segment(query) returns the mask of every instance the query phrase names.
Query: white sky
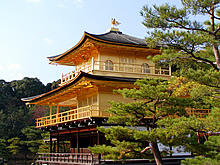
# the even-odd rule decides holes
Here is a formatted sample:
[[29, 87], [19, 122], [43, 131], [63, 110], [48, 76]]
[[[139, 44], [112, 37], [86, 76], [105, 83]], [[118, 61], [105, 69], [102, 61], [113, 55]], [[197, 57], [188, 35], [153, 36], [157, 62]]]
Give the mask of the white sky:
[[48, 57], [60, 54], [71, 48], [80, 40], [83, 35], [84, 31], [95, 34], [105, 33], [111, 26], [110, 19], [115, 17], [121, 24], [118, 28], [124, 33], [141, 38], [145, 38], [147, 29], [141, 24], [143, 19], [140, 15], [140, 12], [143, 5], [160, 4], [167, 2], [171, 4], [180, 5], [179, 0], [170, 0], [166, 1], [162, 0], [82, 0], [0, 0], [0, 74], [0, 78], [9, 81], [22, 79], [24, 77], [38, 77], [45, 85], [48, 83], [59, 79], [62, 73], [66, 73], [72, 71], [73, 67], [63, 66], [59, 66], [49, 65]]

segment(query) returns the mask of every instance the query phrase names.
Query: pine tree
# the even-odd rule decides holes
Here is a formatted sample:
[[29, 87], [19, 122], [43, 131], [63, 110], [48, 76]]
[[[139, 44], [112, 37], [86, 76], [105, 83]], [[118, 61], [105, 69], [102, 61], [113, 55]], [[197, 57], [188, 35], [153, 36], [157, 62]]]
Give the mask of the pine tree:
[[[160, 45], [162, 48], [166, 48], [166, 51], [158, 58], [165, 59], [171, 61], [175, 63], [179, 62], [188, 61], [195, 63], [202, 63], [211, 66], [214, 70], [219, 71], [220, 69], [219, 40], [220, 42], [220, 28], [219, 23], [220, 17], [219, 0], [181, 0], [183, 7], [178, 9], [175, 5], [171, 6], [168, 4], [160, 5], [162, 6], [153, 5], [153, 7], [144, 6], [141, 13], [144, 18], [143, 24], [148, 28], [152, 28], [155, 30], [153, 32], [149, 32], [150, 37], [145, 38], [150, 46]], [[203, 16], [201, 20], [206, 19], [205, 21], [201, 22], [196, 18]]]
[[[168, 81], [164, 81], [161, 79], [143, 79], [138, 81], [134, 84], [139, 88], [118, 90], [117, 92], [121, 93], [124, 97], [133, 99], [135, 101], [127, 104], [122, 102], [110, 102], [112, 106], [108, 111], [112, 115], [107, 121], [111, 123], [117, 123], [126, 126], [120, 126], [108, 128], [100, 127], [98, 131], [104, 132], [106, 139], [111, 141], [113, 147], [100, 146], [91, 148], [93, 152], [105, 154], [106, 158], [122, 159], [133, 158], [143, 158], [150, 155], [150, 151], [151, 149], [154, 157], [157, 164], [162, 164], [162, 157], [158, 147], [158, 143], [168, 146], [176, 146], [185, 144], [186, 150], [190, 150], [189, 141], [193, 146], [193, 144], [197, 145], [197, 138], [193, 129], [189, 129], [190, 127], [194, 128], [190, 123], [192, 118], [187, 118], [186, 108], [193, 105], [193, 99], [189, 98], [179, 97], [172, 95], [175, 92], [171, 82], [169, 85]], [[141, 144], [148, 143], [151, 145], [145, 147]], [[162, 151], [167, 154], [166, 150]], [[191, 137], [187, 136], [191, 133]]]
[[[219, 124], [215, 125], [213, 116], [217, 117], [215, 121], [218, 123], [220, 110], [220, 56], [219, 52], [220, 34], [220, 0], [181, 0], [183, 6], [178, 8], [174, 5], [165, 4], [160, 6], [154, 5], [152, 7], [144, 6], [141, 12], [144, 19], [143, 24], [148, 28], [154, 29], [154, 31], [149, 32], [149, 35], [146, 40], [150, 46], [160, 46], [163, 54], [150, 58], [155, 62], [168, 64], [175, 67], [177, 69], [174, 75], [187, 77], [189, 82], [195, 84], [189, 94], [192, 98], [196, 99], [196, 104], [201, 107], [204, 106], [204, 101], [212, 110], [210, 117], [203, 122], [194, 119], [191, 124], [196, 123], [198, 124], [191, 128], [200, 136], [203, 134], [215, 135], [219, 128]], [[179, 93], [184, 93], [185, 89], [190, 87], [183, 86], [179, 89]], [[207, 128], [210, 122], [214, 124]], [[215, 159], [213, 158], [205, 154], [205, 155], [211, 159]], [[198, 87], [194, 87], [196, 83]], [[204, 155], [205, 152], [199, 154]], [[219, 159], [214, 161], [220, 161]]]

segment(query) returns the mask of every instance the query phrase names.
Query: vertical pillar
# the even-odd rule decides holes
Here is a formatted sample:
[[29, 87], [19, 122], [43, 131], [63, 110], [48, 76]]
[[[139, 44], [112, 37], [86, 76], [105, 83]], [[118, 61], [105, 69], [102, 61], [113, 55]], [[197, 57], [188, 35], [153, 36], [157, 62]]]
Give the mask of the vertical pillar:
[[54, 152], [52, 150], [52, 145], [53, 141], [52, 140], [52, 136], [50, 132], [50, 153]]
[[63, 143], [63, 153], [65, 153], [65, 150], [66, 146], [64, 145], [66, 145], [64, 140]]
[[89, 134], [89, 138], [90, 142], [89, 141], [89, 146], [92, 146], [92, 140], [91, 131]]
[[56, 141], [54, 140], [53, 144], [54, 144], [53, 148], [54, 146], [53, 150], [53, 153], [56, 153]]
[[91, 67], [91, 72], [93, 72], [94, 68], [94, 58], [92, 56], [91, 64], [92, 62]]
[[63, 83], [64, 76], [62, 72], [61, 79], [61, 86]]
[[101, 132], [97, 131], [97, 145], [101, 144], [100, 143], [100, 133]]
[[50, 108], [50, 122], [48, 123], [52, 124], [52, 107], [53, 107], [51, 103]]
[[57, 146], [56, 150], [58, 150], [55, 152], [59, 153], [59, 134], [57, 134]]
[[169, 74], [171, 77], [171, 66], [169, 64]]
[[79, 153], [79, 133], [78, 131], [76, 135], [77, 145], [77, 153]]
[[70, 134], [69, 145], [70, 151], [72, 147], [73, 149], [72, 145], [73, 146], [72, 142], [73, 144], [72, 139], [72, 137], [71, 139], [72, 135], [73, 134]]
[[55, 121], [59, 122], [59, 104], [57, 104], [57, 117], [56, 115], [57, 120]]
[[[101, 144], [100, 143], [100, 133], [101, 132], [97, 131], [97, 145]], [[98, 164], [100, 164], [101, 156], [101, 154], [98, 154]]]

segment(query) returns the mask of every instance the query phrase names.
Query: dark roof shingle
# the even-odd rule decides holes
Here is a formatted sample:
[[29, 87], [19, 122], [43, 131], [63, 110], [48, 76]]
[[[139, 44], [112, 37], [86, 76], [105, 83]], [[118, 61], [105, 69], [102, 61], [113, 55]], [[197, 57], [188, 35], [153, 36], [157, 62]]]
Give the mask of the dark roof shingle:
[[109, 31], [111, 32], [108, 32], [104, 34], [97, 35], [93, 34], [89, 34], [88, 32], [88, 34], [94, 37], [94, 38], [101, 39], [101, 40], [113, 42], [118, 43], [129, 44], [134, 45], [147, 46], [146, 40], [142, 39], [128, 35], [124, 34], [121, 32], [113, 31]]

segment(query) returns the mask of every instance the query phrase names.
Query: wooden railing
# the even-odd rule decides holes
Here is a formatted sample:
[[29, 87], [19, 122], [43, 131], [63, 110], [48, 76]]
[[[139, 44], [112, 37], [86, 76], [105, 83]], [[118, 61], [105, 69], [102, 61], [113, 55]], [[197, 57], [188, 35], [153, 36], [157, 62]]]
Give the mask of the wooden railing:
[[[36, 119], [36, 128], [46, 126], [53, 125], [61, 123], [63, 123], [76, 120], [82, 119], [90, 117], [109, 117], [109, 115], [107, 112], [100, 110], [98, 105], [90, 105], [88, 106], [83, 107], [75, 109], [74, 109], [67, 111], [56, 114], [53, 114], [53, 115], [40, 118]], [[108, 107], [104, 108], [102, 109], [107, 109]]]
[[187, 114], [190, 116], [196, 116], [198, 118], [204, 118], [210, 113], [210, 109], [198, 109], [190, 108], [192, 109], [188, 108], [190, 109], [186, 109]]
[[[64, 123], [72, 121], [77, 121], [75, 120], [83, 119], [91, 117], [108, 117], [111, 115], [105, 111], [103, 110], [109, 108], [110, 107], [103, 107], [101, 108], [102, 110], [100, 110], [98, 105], [90, 105], [88, 106], [83, 107], [75, 109], [74, 109], [49, 116], [44, 117], [36, 119], [36, 126], [37, 128], [46, 126], [55, 125], [60, 123]], [[186, 111], [189, 116], [193, 116], [193, 115], [199, 118], [203, 118], [209, 114], [210, 113], [210, 109], [191, 109], [190, 108], [186, 109]]]
[[93, 61], [93, 60], [89, 63], [87, 63], [79, 67], [77, 65], [75, 71], [72, 71], [66, 74], [62, 74], [61, 81], [61, 85], [66, 83], [70, 80], [74, 79], [80, 71], [86, 72], [87, 73], [91, 73], [95, 70], [104, 71], [114, 72], [133, 73], [137, 74], [156, 75], [171, 76], [171, 67], [161, 68], [163, 67], [152, 66], [148, 65], [150, 66], [147, 68], [142, 65], [138, 64], [122, 63], [114, 63], [111, 65], [107, 64], [106, 65], [104, 61]]
[[70, 165], [81, 164], [99, 164], [100, 160], [99, 155], [95, 154], [87, 153], [38, 153], [38, 158], [36, 162], [36, 163], [41, 164], [59, 164], [61, 165], [66, 164]]

